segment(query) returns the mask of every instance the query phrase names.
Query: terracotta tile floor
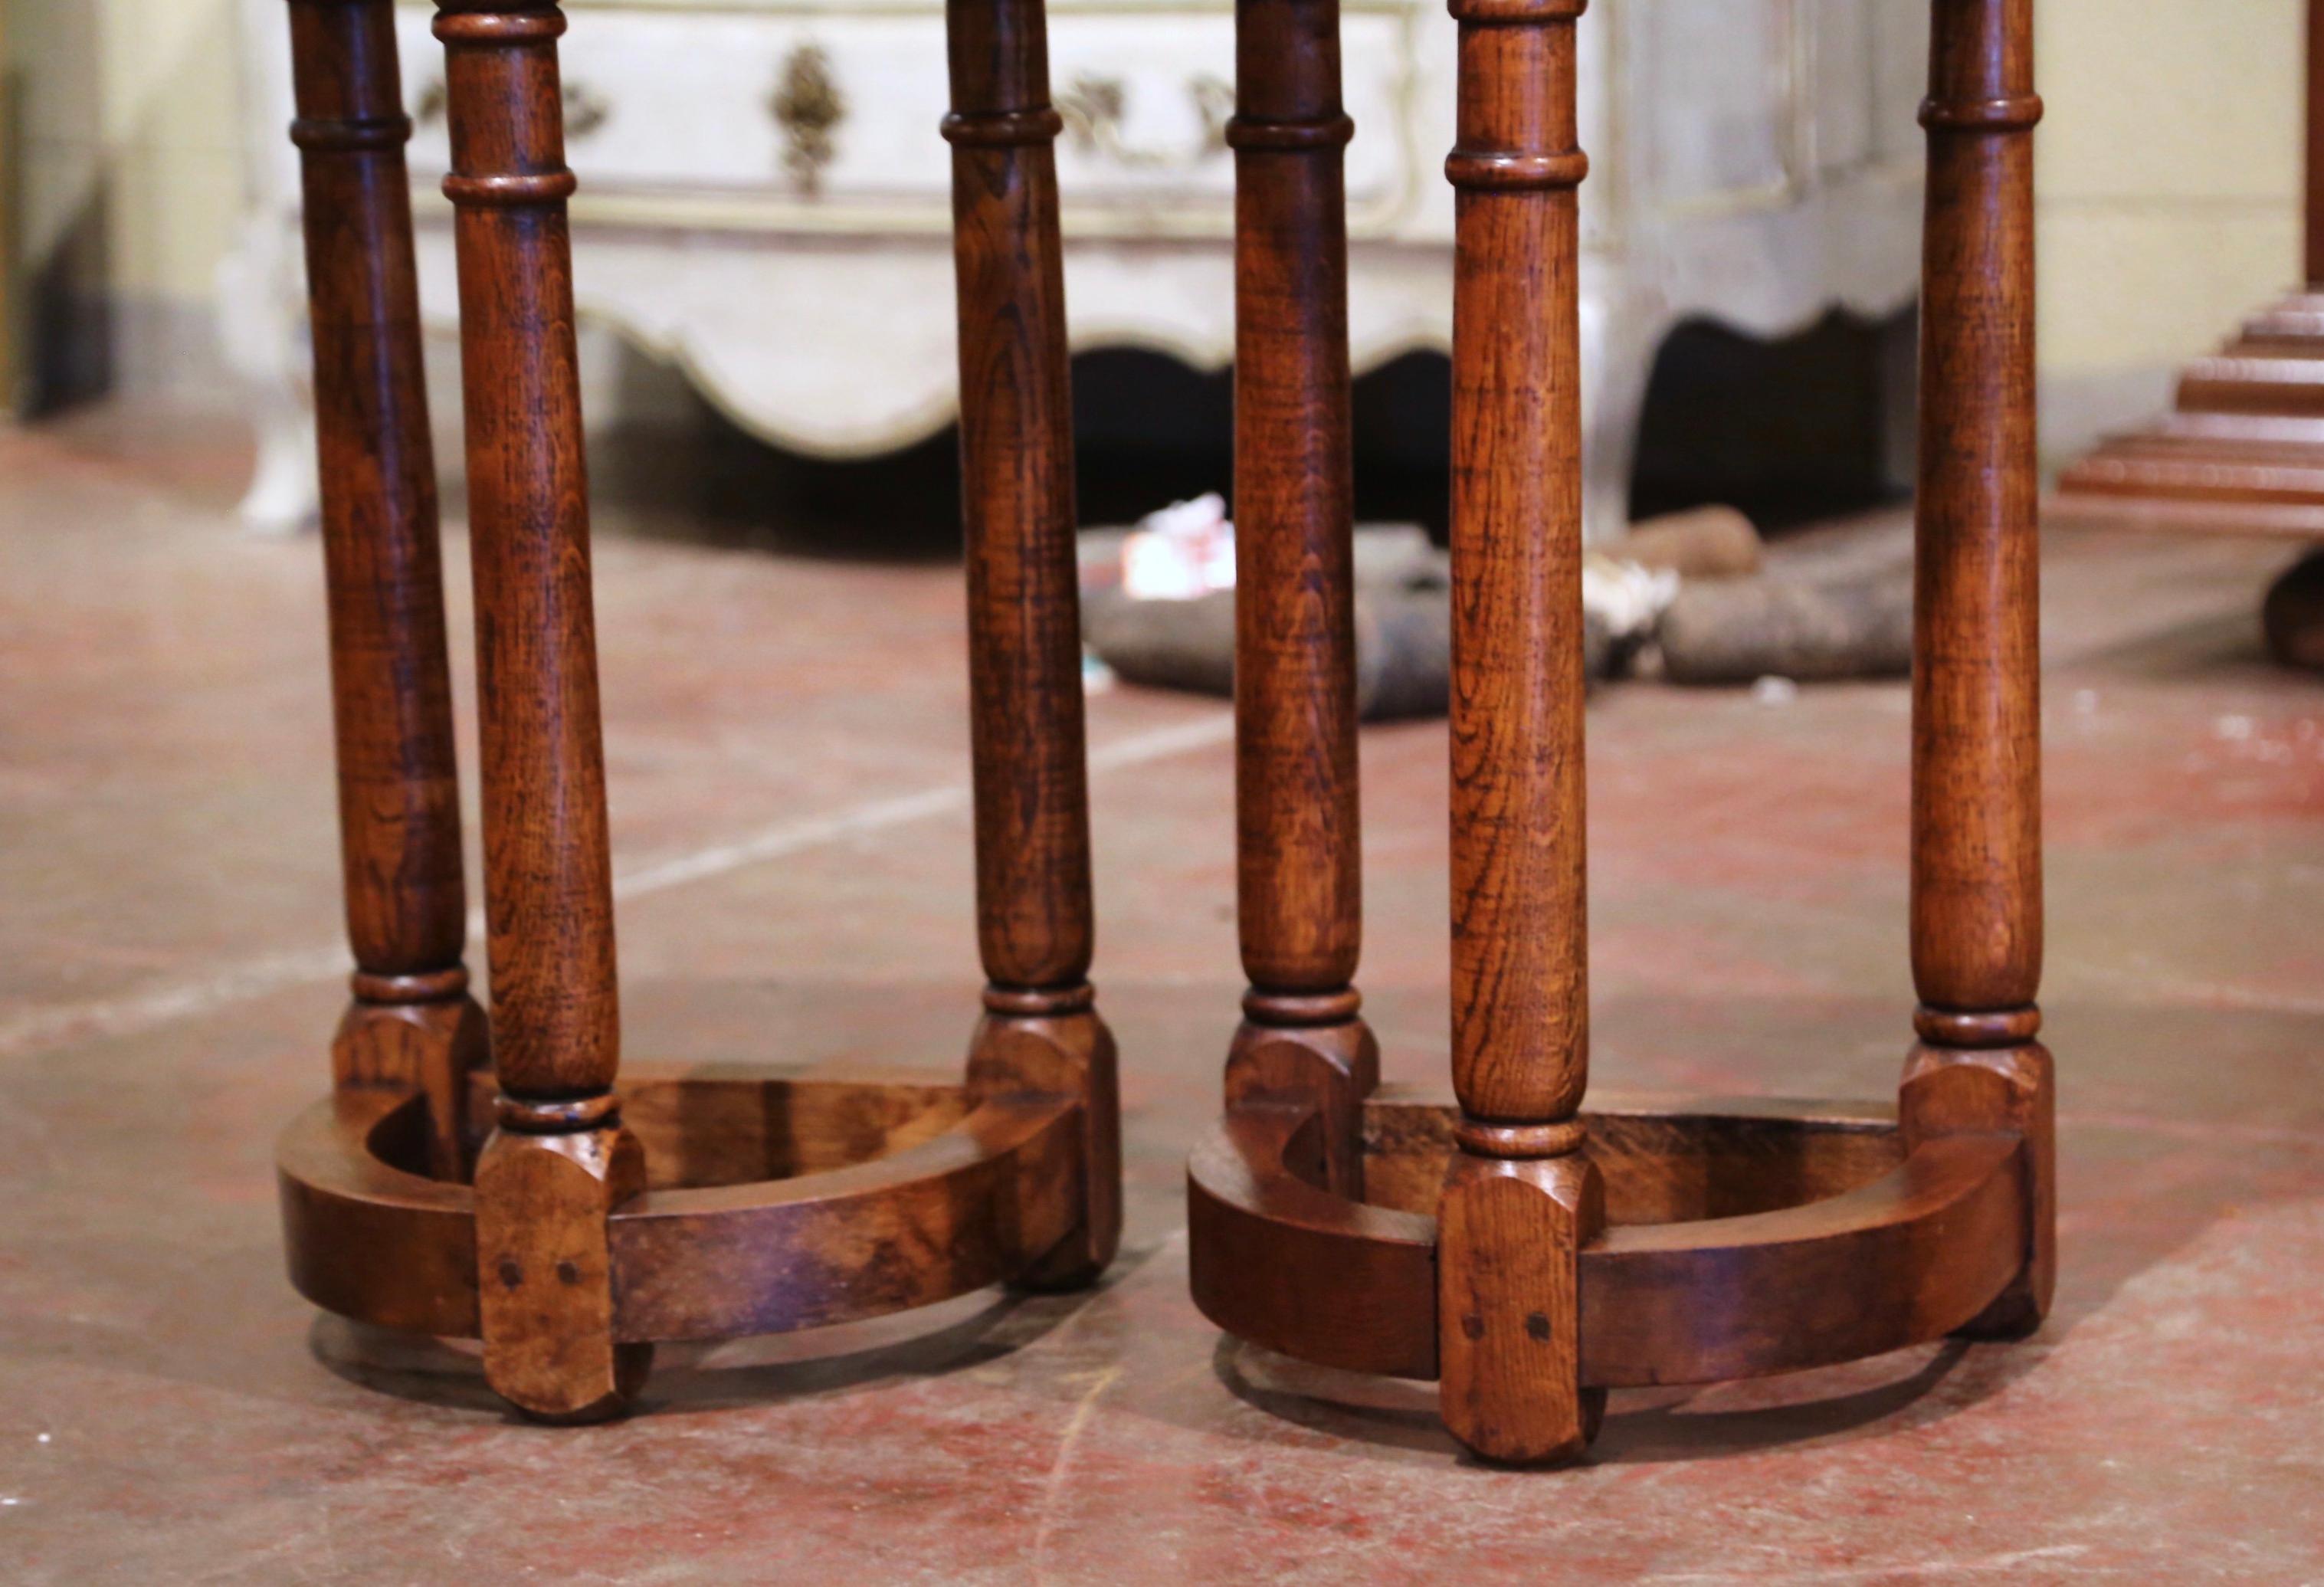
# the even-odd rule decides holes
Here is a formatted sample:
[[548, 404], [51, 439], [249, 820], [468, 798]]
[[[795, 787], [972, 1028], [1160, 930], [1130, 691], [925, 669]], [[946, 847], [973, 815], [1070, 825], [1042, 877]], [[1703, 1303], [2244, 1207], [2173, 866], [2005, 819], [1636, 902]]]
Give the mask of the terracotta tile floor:
[[[1331, 1379], [1218, 1337], [1186, 1300], [1181, 1160], [1210, 1112], [1235, 996], [1226, 714], [1215, 704], [1122, 691], [1093, 703], [1102, 1000], [1124, 1047], [1130, 1214], [1126, 1256], [1099, 1294], [1026, 1303], [981, 1296], [895, 1326], [666, 1355], [644, 1416], [595, 1430], [540, 1430], [500, 1416], [461, 1362], [426, 1350], [385, 1375], [282, 1280], [269, 1161], [273, 1130], [318, 1090], [341, 991], [318, 548], [240, 539], [227, 512], [242, 455], [230, 434], [97, 420], [0, 437], [0, 1578], [14, 1582], [1520, 1582], [2324, 1581], [2324, 693], [2259, 655], [2253, 614], [2281, 549], [2053, 537], [2046, 567], [2051, 1036], [2062, 1074], [2063, 1278], [2054, 1321], [2028, 1345], [1926, 1349], [1847, 1370], [1702, 1392], [1621, 1396], [1590, 1466], [1513, 1475], [1466, 1464], [1434, 1425], [1425, 1388]], [[974, 1001], [957, 568], [780, 558], [604, 534], [598, 577], [630, 1051], [957, 1063]], [[1905, 1047], [1904, 688], [1812, 687], [1788, 706], [1644, 686], [1610, 688], [1591, 708], [1597, 1075], [1609, 1086], [1871, 1096], [1888, 1093]], [[1368, 991], [1395, 1079], [1442, 1073], [1444, 752], [1441, 724], [1367, 732]]]

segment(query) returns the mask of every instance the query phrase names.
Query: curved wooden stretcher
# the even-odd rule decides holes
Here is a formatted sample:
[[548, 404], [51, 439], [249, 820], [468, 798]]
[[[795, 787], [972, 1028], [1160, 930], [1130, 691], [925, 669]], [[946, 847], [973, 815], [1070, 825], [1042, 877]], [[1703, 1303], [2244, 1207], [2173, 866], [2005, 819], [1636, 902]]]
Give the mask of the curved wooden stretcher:
[[[607, 1216], [614, 1340], [627, 1342], [724, 1338], [829, 1325], [927, 1305], [1020, 1277], [1074, 1232], [1080, 1161], [1078, 1104], [1069, 1099], [1004, 1096], [973, 1103], [964, 1087], [722, 1075], [625, 1075], [623, 1118], [647, 1154], [648, 1186]], [[293, 1283], [314, 1303], [336, 1313], [446, 1338], [481, 1336], [475, 1191], [427, 1175], [421, 1102], [378, 1090], [341, 1094], [312, 1104], [285, 1132], [279, 1148]], [[786, 1120], [786, 1140], [767, 1142], [760, 1128], [765, 1119]]]
[[1584, 0], [1451, 0], [1460, 38], [1452, 394], [1452, 1096], [1387, 1094], [1354, 985], [1360, 925], [1340, 103], [1335, 0], [1239, 0], [1237, 399], [1240, 931], [1250, 987], [1227, 1064], [1225, 1116], [1188, 1168], [1192, 1286], [1199, 1307], [1223, 1329], [1299, 1360], [1437, 1381], [1447, 1426], [1479, 1454], [1512, 1462], [1565, 1460], [1588, 1446], [1610, 1387], [1705, 1382], [1839, 1362], [1955, 1333], [2009, 1337], [2039, 1325], [2052, 1273], [2052, 1060], [2036, 1040], [2042, 932], [2034, 416], [2031, 0], [1933, 0], [1923, 316], [1913, 753], [1912, 936], [1918, 1035], [1893, 1110], [1723, 1104], [1583, 1110], [1589, 1043], [1584, 850], [1576, 197], [1589, 163], [1576, 143], [1574, 44]]
[[[1585, 1111], [1586, 1157], [1604, 1183], [1608, 1227], [1580, 1252], [1579, 1384], [1589, 1389], [1703, 1383], [1815, 1367], [1894, 1350], [1950, 1333], [1975, 1320], [2024, 1266], [2027, 1222], [2025, 1141], [2003, 1132], [1944, 1136], [1906, 1149], [1892, 1113], [1643, 1105], [1637, 1113]], [[1232, 1111], [1192, 1158], [1189, 1176], [1194, 1295], [1207, 1316], [1240, 1337], [1324, 1366], [1416, 1379], [1440, 1377], [1434, 1204], [1452, 1153], [1456, 1104], [1377, 1093], [1366, 1105], [1365, 1161], [1372, 1200], [1351, 1200], [1316, 1182], [1318, 1112], [1259, 1104]], [[1416, 1194], [1391, 1201], [1382, 1180]]]

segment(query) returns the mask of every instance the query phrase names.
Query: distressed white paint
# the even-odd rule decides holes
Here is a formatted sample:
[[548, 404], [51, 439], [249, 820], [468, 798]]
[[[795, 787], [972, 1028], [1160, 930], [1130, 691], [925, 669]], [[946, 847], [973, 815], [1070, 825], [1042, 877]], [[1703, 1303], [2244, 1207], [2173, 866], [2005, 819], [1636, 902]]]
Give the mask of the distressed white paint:
[[[863, 456], [920, 438], [953, 417], [955, 383], [946, 152], [935, 129], [945, 98], [942, 13], [937, 0], [573, 0], [562, 54], [567, 88], [603, 111], [603, 124], [572, 141], [576, 294], [582, 309], [675, 363], [734, 420], [770, 440], [808, 453]], [[1838, 303], [1867, 315], [1892, 311], [1910, 297], [1917, 270], [1918, 140], [1912, 124], [1926, 33], [1923, 0], [1656, 0], [1597, 8], [1582, 24], [1583, 140], [1594, 167], [1584, 194], [1583, 328], [1591, 524], [1600, 534], [1618, 523], [1648, 361], [1671, 325], [1701, 314], [1761, 336], [1791, 331]], [[1215, 368], [1232, 354], [1231, 158], [1208, 139], [1204, 103], [1232, 78], [1232, 11], [1216, 0], [1058, 0], [1052, 7], [1052, 81], [1061, 101], [1103, 82], [1120, 90], [1121, 119], [1104, 139], [1060, 141], [1069, 316], [1074, 347], [1142, 346]], [[1343, 0], [1345, 99], [1360, 130], [1350, 150], [1351, 334], [1357, 369], [1450, 341], [1452, 196], [1439, 168], [1453, 137], [1453, 25], [1438, 0]], [[279, 238], [296, 225], [296, 163], [280, 132], [290, 108], [278, 0], [244, 0], [250, 41], [254, 261], [284, 257]], [[816, 194], [798, 190], [770, 102], [788, 60], [809, 45], [822, 51], [846, 107]], [[425, 313], [441, 327], [456, 314], [448, 208], [434, 190], [446, 157], [440, 116], [424, 116], [412, 147]], [[281, 358], [254, 411], [279, 430], [274, 460], [300, 452], [299, 337], [244, 334], [244, 346]], [[279, 268], [231, 271], [238, 324], [297, 319], [298, 296]], [[441, 78], [427, 5], [411, 4], [401, 20], [408, 99], [420, 107]], [[279, 466], [254, 494], [249, 511], [277, 524], [311, 503], [287, 503]]]

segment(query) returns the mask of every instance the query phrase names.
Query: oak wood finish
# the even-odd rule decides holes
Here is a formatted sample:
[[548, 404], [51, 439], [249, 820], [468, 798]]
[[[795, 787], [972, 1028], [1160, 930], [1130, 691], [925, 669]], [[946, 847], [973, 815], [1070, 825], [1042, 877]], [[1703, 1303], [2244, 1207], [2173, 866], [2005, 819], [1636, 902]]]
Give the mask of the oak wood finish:
[[[516, 1407], [547, 1421], [588, 1421], [623, 1411], [641, 1389], [654, 1342], [814, 1327], [914, 1307], [1003, 1281], [1045, 1288], [1089, 1283], [1115, 1254], [1120, 1222], [1116, 1054], [1088, 984], [1093, 944], [1069, 415], [1050, 108], [1038, 0], [959, 5], [953, 17], [955, 163], [981, 953], [989, 980], [963, 1084], [778, 1076], [752, 1068], [618, 1076], [620, 1038], [590, 566], [556, 45], [566, 23], [550, 0], [439, 0], [456, 216], [483, 732], [485, 882], [497, 1069], [477, 1072], [480, 1023], [424, 1061], [409, 1034], [462, 1001], [460, 872], [435, 540], [387, 0], [295, 0], [313, 228], [349, 882], [364, 1063], [340, 1062], [341, 1086], [285, 1131], [277, 1163], [291, 1278], [318, 1304], [376, 1324], [481, 1338], [486, 1379]], [[463, 1186], [465, 1116], [496, 1122]]]
[[606, 1217], [613, 1204], [643, 1186], [643, 1155], [622, 1129], [614, 1097], [619, 1032], [609, 851], [595, 644], [588, 517], [566, 202], [576, 183], [564, 161], [557, 42], [567, 23], [551, 0], [442, 0], [434, 32], [444, 44], [452, 170], [442, 186], [455, 206], [483, 755], [484, 849], [499, 1124], [477, 1164], [477, 1230], [487, 1378], [511, 1403], [544, 1418], [584, 1418], [618, 1410], [641, 1380], [643, 1361], [613, 1343]]
[[946, 12], [952, 108], [942, 125], [952, 152], [961, 374], [961, 450], [969, 600], [979, 945], [989, 985], [970, 1057], [970, 1082], [980, 1096], [1055, 1095], [1084, 1101], [1083, 1216], [1053, 1253], [1020, 1281], [1041, 1288], [1089, 1283], [1114, 1256], [1120, 1228], [1116, 1055], [1112, 1038], [1094, 1010], [1088, 976], [1093, 950], [1070, 397], [1054, 142], [1063, 122], [1050, 102], [1042, 0], [953, 0]]
[[[612, 1267], [610, 1336], [628, 1343], [785, 1331], [866, 1318], [964, 1294], [1014, 1277], [1054, 1250], [1080, 1216], [1081, 1127], [1075, 1104], [1053, 1099], [1010, 1098], [978, 1103], [961, 1086], [936, 1087], [928, 1101], [942, 1127], [927, 1133], [896, 1112], [896, 1084], [775, 1079], [762, 1075], [710, 1081], [737, 1106], [774, 1117], [809, 1112], [824, 1121], [885, 1120], [893, 1145], [882, 1153], [778, 1180], [731, 1161], [732, 1181], [673, 1184], [675, 1163], [649, 1161], [647, 1187], [611, 1210], [604, 1259]], [[317, 1103], [291, 1123], [278, 1146], [279, 1174], [294, 1286], [318, 1306], [383, 1325], [448, 1337], [477, 1337], [495, 1296], [495, 1265], [478, 1262], [483, 1193], [429, 1176], [418, 1154], [416, 1099], [372, 1090]], [[660, 1108], [702, 1101], [699, 1075], [640, 1075], [636, 1107], [649, 1152], [667, 1140], [650, 1122]], [[827, 1149], [819, 1132], [808, 1150], [819, 1161]]]
[[2023, 1147], [2015, 1166], [2024, 1213], [2007, 1286], [1960, 1331], [1973, 1338], [2012, 1339], [2033, 1333], [2046, 1317], [2054, 1293], [2056, 1261], [2055, 1068], [2050, 1052], [2037, 1042], [1980, 1050], [1929, 1043], [1916, 1045], [1906, 1063], [1899, 1103], [1902, 1138], [1910, 1149], [1947, 1137], [2016, 1138]]
[[550, 0], [444, 0], [434, 31], [444, 44], [453, 170], [442, 185], [456, 209], [464, 384], [483, 755], [486, 909], [497, 1070], [507, 1095], [551, 1100], [603, 1094], [619, 1067], [619, 1018], [593, 606], [586, 472], [583, 447], [566, 200], [576, 184], [564, 161], [557, 45], [566, 20]]
[[[1932, 0], [1914, 657], [1911, 934], [1918, 1038], [1893, 1112], [1802, 1104], [1582, 1107], [1588, 1062], [1582, 661], [1576, 192], [1588, 163], [1575, 145], [1574, 42], [1582, 0], [1451, 0], [1460, 28], [1459, 143], [1446, 163], [1457, 193], [1453, 392], [1452, 1105], [1381, 1091], [1362, 1108], [1360, 1167], [1340, 1166], [1345, 1104], [1324, 1086], [1229, 1084], [1225, 1119], [1189, 1163], [1190, 1283], [1204, 1313], [1238, 1335], [1326, 1366], [1436, 1379], [1446, 1427], [1476, 1454], [1517, 1463], [1571, 1460], [1589, 1445], [1610, 1388], [1718, 1380], [1842, 1361], [1955, 1333], [1999, 1338], [2039, 1325], [2054, 1273], [2053, 1081], [2035, 1004], [2042, 951], [2034, 405], [2030, 0]], [[1270, 560], [1266, 539], [1246, 556], [1245, 724], [1316, 697], [1306, 673], [1250, 671], [1251, 630], [1271, 639], [1278, 611], [1327, 611], [1345, 570], [1316, 556]], [[1333, 833], [1331, 783], [1272, 787], [1268, 829]], [[1307, 412], [1254, 426], [1250, 444], [1296, 457], [1333, 420], [1313, 392]], [[1309, 890], [1310, 929], [1330, 937], [1329, 893]], [[1296, 501], [1313, 509], [1332, 500], [1310, 475]]]
[[1988, 0], [1936, 6], [1931, 92], [1921, 115], [1930, 140], [1923, 306], [1916, 544], [1912, 902], [1912, 959], [1925, 1025], [2002, 1020], [2028, 1038], [2039, 1026], [2032, 1007], [2042, 965], [2036, 508], [2034, 462], [2032, 129], [2041, 107], [2031, 90], [2030, 0]]
[[651, 1361], [651, 1345], [618, 1343], [614, 1329], [615, 1277], [609, 1219], [613, 1208], [645, 1191], [645, 1156], [634, 1135], [617, 1125], [547, 1130], [528, 1127], [533, 1121], [503, 1111], [502, 1126], [487, 1141], [475, 1172], [474, 1235], [478, 1268], [478, 1308], [486, 1379], [500, 1396], [537, 1418], [583, 1423], [622, 1414], [642, 1387]]
[[[1793, 1099], [1629, 1097], [1600, 1091], [1585, 1111], [1588, 1134], [1582, 1150], [1601, 1169], [1609, 1222], [1622, 1224], [1675, 1223], [1736, 1216], [1797, 1205], [1854, 1188], [1897, 1167], [1904, 1157], [1894, 1106]], [[1423, 1088], [1385, 1085], [1368, 1104], [1364, 1121], [1368, 1200], [1379, 1206], [1433, 1215], [1455, 1149], [1455, 1115], [1437, 1108], [1438, 1095]]]
[[1593, 1163], [1579, 1153], [1517, 1159], [1480, 1156], [1463, 1147], [1452, 1158], [1437, 1215], [1440, 1406], [1447, 1428], [1474, 1453], [1507, 1463], [1540, 1463], [1572, 1459], [1595, 1437], [1604, 1412], [1604, 1394], [1583, 1386], [1581, 1259], [1583, 1249], [1605, 1229], [1603, 1185]]
[[[1669, 1216], [1614, 1223], [1580, 1252], [1580, 1379], [1591, 1389], [1719, 1381], [1840, 1362], [1941, 1337], [1970, 1323], [2012, 1279], [2022, 1261], [2026, 1215], [2022, 1140], [2007, 1133], [1966, 1132], [1905, 1150], [1895, 1121], [1801, 1106], [1796, 1118], [1674, 1099], [1646, 1115], [1585, 1113], [1609, 1206], [1646, 1204]], [[1233, 1112], [1191, 1159], [1189, 1206], [1193, 1295], [1205, 1315], [1236, 1336], [1322, 1365], [1423, 1379], [1440, 1377], [1439, 1341], [1460, 1325], [1455, 1313], [1439, 1314], [1440, 1227], [1429, 1215], [1337, 1197], [1296, 1169], [1318, 1116], [1280, 1104]], [[1437, 1099], [1397, 1094], [1371, 1103], [1372, 1184], [1441, 1177], [1459, 1110]], [[1704, 1156], [1746, 1156], [1800, 1199], [1736, 1213], [1682, 1187], [1704, 1185]], [[1508, 1211], [1523, 1219], [1541, 1198], [1530, 1193]], [[1521, 1405], [1528, 1381], [1520, 1371], [1512, 1395]]]
[[1332, 1123], [1317, 1105], [1261, 1099], [1227, 1109], [1215, 1133], [1195, 1147], [1188, 1166], [1189, 1284], [1193, 1298], [1206, 1318], [1240, 1338], [1314, 1363], [1341, 1369], [1431, 1379], [1438, 1377], [1435, 1226], [1433, 1217], [1342, 1195], [1321, 1185], [1321, 1137]]
[[489, 1038], [463, 964], [466, 911], [433, 461], [423, 375], [401, 88], [391, 0], [291, 0], [290, 14], [297, 115], [290, 134], [300, 150], [346, 921], [356, 965], [353, 1000], [333, 1043], [334, 1082], [341, 1087], [416, 1087], [429, 1099], [432, 1169], [447, 1178], [464, 1173], [467, 1074], [489, 1062]]
[[1438, 1213], [1441, 1407], [1453, 1434], [1483, 1456], [1520, 1462], [1569, 1458], [1589, 1442], [1603, 1401], [1580, 1387], [1578, 1255], [1602, 1225], [1603, 1195], [1576, 1117], [1588, 1076], [1577, 189], [1589, 167], [1577, 140], [1575, 40], [1584, 0], [1452, 0], [1459, 28], [1458, 143], [1445, 164], [1457, 195], [1452, 369], [1452, 1074], [1463, 1114]]
[[619, 1271], [617, 1333], [631, 1340], [705, 1339], [820, 1326], [925, 1306], [1004, 1281], [1021, 1282], [1074, 1235], [1083, 1218], [1084, 1128], [1075, 1103], [1056, 1097], [1018, 1095], [983, 1100], [952, 1128], [892, 1156], [787, 1181], [650, 1191], [615, 1217], [611, 1238]]
[[[1920, 113], [1929, 141], [1923, 273], [1914, 623], [1911, 932], [1919, 1038], [1904, 1092], [1909, 1137], [1960, 1130], [2018, 1130], [2039, 1144], [2027, 1164], [2032, 1214], [2024, 1273], [1978, 1325], [1985, 1333], [2026, 1333], [2040, 1324], [2053, 1286], [2048, 1055], [2035, 1043], [2043, 946], [2032, 132], [2043, 111], [2033, 85], [2032, 0], [1957, 1], [1934, 6], [1930, 94]], [[1973, 1088], [1989, 1106], [1922, 1106], [1949, 1064], [2011, 1083]]]
[[2047, 515], [2052, 522], [2109, 528], [2289, 538], [2310, 542], [2324, 538], [2324, 0], [2310, 0], [2306, 15], [2305, 67], [2303, 281], [2307, 287], [2253, 314], [2218, 354], [2193, 361], [2181, 371], [2172, 413], [2143, 429], [2113, 436], [2061, 474]]
[[1224, 132], [1236, 161], [1235, 514], [1238, 559], [1235, 650], [1239, 937], [1249, 989], [1226, 1067], [1229, 1104], [1273, 1097], [1313, 1098], [1330, 1121], [1319, 1140], [1327, 1182], [1346, 1195], [1361, 1196], [1360, 1103], [1378, 1081], [1379, 1052], [1353, 984], [1361, 933], [1344, 148], [1354, 129], [1342, 105], [1338, 0], [1239, 0], [1236, 15], [1236, 109]]
[[[1893, 1112], [1820, 1106], [1642, 1099], [1587, 1115], [1609, 1207], [1638, 1210], [1582, 1253], [1583, 1380], [1594, 1388], [1707, 1381], [1827, 1364], [1942, 1336], [1978, 1313], [2018, 1269], [2024, 1222], [2016, 1138], [1975, 1130], [1905, 1150]], [[1007, 1101], [976, 1105], [954, 1087], [955, 1124], [841, 1171], [777, 1182], [665, 1183], [611, 1215], [616, 1336], [627, 1340], [701, 1337], [853, 1320], [983, 1287], [1051, 1246], [1075, 1212], [1062, 1188], [1076, 1172], [1079, 1142], [1070, 1104]], [[1437, 1376], [1435, 1233], [1430, 1216], [1335, 1196], [1286, 1163], [1312, 1162], [1316, 1111], [1262, 1103], [1231, 1113], [1190, 1169], [1194, 1295], [1207, 1315], [1243, 1338], [1328, 1365], [1423, 1379]], [[278, 1152], [295, 1284], [317, 1306], [392, 1327], [473, 1338], [480, 1326], [474, 1190], [426, 1175], [420, 1101], [373, 1091], [318, 1102], [287, 1129]], [[1441, 1181], [1459, 1115], [1448, 1100], [1398, 1092], [1375, 1098], [1367, 1108], [1373, 1185]], [[795, 1080], [733, 1074], [713, 1083], [733, 1091], [733, 1112], [898, 1122], [890, 1084]], [[633, 1109], [641, 1121], [697, 1095], [698, 1072], [639, 1073]], [[927, 1260], [858, 1260], [865, 1242], [895, 1231]], [[793, 1256], [827, 1268], [828, 1285], [798, 1283]]]

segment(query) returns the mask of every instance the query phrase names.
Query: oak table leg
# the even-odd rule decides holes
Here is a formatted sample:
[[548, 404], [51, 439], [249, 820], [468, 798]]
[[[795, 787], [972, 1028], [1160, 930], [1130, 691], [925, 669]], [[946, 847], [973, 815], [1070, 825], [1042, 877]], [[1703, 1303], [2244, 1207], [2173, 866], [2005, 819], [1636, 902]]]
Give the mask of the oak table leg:
[[441, 0], [434, 32], [445, 44], [452, 169], [443, 187], [456, 207], [481, 713], [488, 940], [498, 1080], [497, 1125], [475, 1171], [476, 1239], [486, 1375], [502, 1396], [535, 1416], [578, 1419], [619, 1411], [641, 1384], [649, 1347], [614, 1344], [607, 1214], [644, 1186], [643, 1151], [621, 1124], [615, 1096], [619, 1024], [584, 462], [566, 204], [575, 180], [564, 163], [557, 44], [566, 20], [550, 0]]
[[1963, 1130], [2016, 1130], [2025, 1135], [2032, 1225], [2024, 1271], [1973, 1330], [2007, 1335], [2037, 1327], [2049, 1304], [2054, 1272], [2052, 1061], [2036, 1038], [2043, 949], [2032, 132], [2043, 111], [2032, 78], [2032, 0], [1941, 0], [1933, 5], [1931, 90], [1921, 115], [1929, 143], [1923, 302], [1914, 688], [1911, 938], [1920, 1041], [1907, 1065], [1901, 1118], [1908, 1142]]
[[468, 1074], [490, 1062], [488, 1033], [463, 964], [466, 907], [434, 473], [423, 375], [401, 98], [391, 0], [290, 0], [296, 113], [290, 136], [301, 152], [346, 907], [355, 959], [354, 998], [333, 1043], [334, 1083], [341, 1088], [417, 1089], [428, 1098], [430, 1169], [440, 1179], [463, 1176]]
[[1379, 1054], [1353, 984], [1361, 934], [1343, 150], [1354, 128], [1342, 108], [1338, 0], [1240, 0], [1237, 12], [1237, 109], [1225, 132], [1236, 160], [1235, 517], [1238, 547], [1236, 664], [1239, 933], [1250, 988], [1226, 1068], [1227, 1105], [1280, 1096], [1314, 1100], [1324, 1113], [1323, 1180], [1336, 1192], [1361, 1195], [1361, 1103], [1378, 1083]]
[[1452, 793], [1452, 1080], [1462, 1112], [1438, 1217], [1441, 1406], [1449, 1428], [1479, 1454], [1514, 1462], [1574, 1456], [1594, 1435], [1604, 1395], [1581, 1387], [1578, 1258], [1604, 1223], [1599, 1172], [1581, 1152], [1589, 1041], [1585, 893], [1577, 189], [1588, 163], [1577, 143], [1575, 35], [1585, 0], [1452, 0], [1459, 28], [1459, 141], [1445, 167], [1457, 191], [1453, 346]]
[[1088, 983], [1093, 945], [1071, 415], [1054, 141], [1063, 123], [1050, 102], [1042, 0], [954, 0], [946, 14], [953, 107], [943, 126], [952, 152], [961, 373], [961, 448], [968, 580], [979, 943], [988, 985], [969, 1060], [970, 1088], [979, 1096], [1054, 1093], [1083, 1099], [1084, 1159], [1080, 1220], [1069, 1237], [1020, 1280], [1036, 1287], [1090, 1283], [1115, 1253], [1121, 1223], [1116, 1051]]

